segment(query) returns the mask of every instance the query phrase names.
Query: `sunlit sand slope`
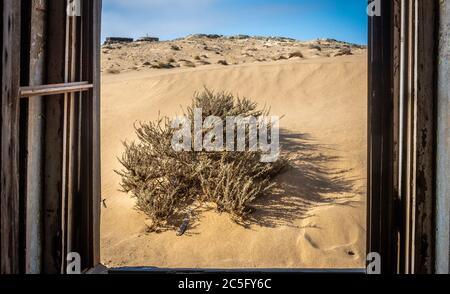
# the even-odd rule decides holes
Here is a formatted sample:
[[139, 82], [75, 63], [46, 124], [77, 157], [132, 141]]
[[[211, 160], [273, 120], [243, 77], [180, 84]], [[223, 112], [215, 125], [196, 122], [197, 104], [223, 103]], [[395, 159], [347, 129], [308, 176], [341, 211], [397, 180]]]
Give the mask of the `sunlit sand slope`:
[[[365, 259], [366, 162], [367, 134], [367, 55], [363, 53], [351, 56], [255, 63], [227, 66], [209, 65], [191, 69], [149, 70], [122, 73], [118, 75], [104, 74], [102, 85], [102, 195], [105, 204], [102, 209], [101, 240], [102, 262], [109, 266], [149, 266], [187, 268], [315, 268], [328, 267], [349, 268], [362, 267]], [[134, 209], [134, 200], [128, 195], [118, 191], [120, 179], [113, 171], [120, 168], [117, 158], [123, 151], [122, 140], [134, 138], [133, 124], [137, 121], [156, 120], [158, 113], [172, 117], [181, 113], [181, 106], [187, 106], [195, 91], [201, 91], [204, 86], [216, 90], [224, 90], [246, 97], [271, 108], [271, 114], [285, 117], [281, 120], [283, 151], [293, 158], [293, 167], [278, 179], [279, 187], [275, 193], [260, 200], [249, 226], [243, 227], [233, 223], [227, 215], [203, 209], [184, 236], [178, 237], [174, 231], [146, 234], [146, 216]]]

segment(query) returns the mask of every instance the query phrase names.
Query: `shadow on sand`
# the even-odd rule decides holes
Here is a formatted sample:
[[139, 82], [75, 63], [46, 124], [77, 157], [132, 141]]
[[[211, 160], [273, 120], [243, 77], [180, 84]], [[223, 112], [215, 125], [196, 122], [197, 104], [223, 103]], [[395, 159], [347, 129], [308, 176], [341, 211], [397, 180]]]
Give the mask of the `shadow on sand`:
[[[359, 193], [355, 188], [355, 180], [349, 177], [350, 170], [346, 170], [333, 168], [334, 163], [339, 163], [342, 159], [336, 156], [328, 155], [334, 153], [332, 149], [322, 145], [316, 144], [310, 135], [290, 132], [285, 130], [280, 130], [280, 143], [282, 150], [282, 155], [289, 160], [289, 165], [283, 173], [276, 178], [277, 186], [271, 193], [257, 200], [253, 205], [254, 211], [248, 219], [237, 222], [243, 226], [250, 229], [251, 225], [256, 225], [267, 227], [289, 226], [300, 228], [294, 222], [312, 217], [311, 209], [320, 205], [346, 205], [350, 206], [359, 201], [354, 200]], [[207, 211], [214, 210], [210, 206], [190, 204], [190, 207], [196, 207], [190, 210], [188, 230], [183, 235], [188, 236], [198, 235], [196, 229], [201, 221], [202, 214]], [[166, 228], [162, 228], [158, 232], [175, 230], [180, 226], [187, 214], [181, 211], [172, 217]], [[308, 226], [308, 228], [321, 229], [315, 226]]]
[[315, 143], [310, 135], [294, 133], [282, 130], [280, 134], [280, 140], [283, 155], [290, 159], [290, 165], [284, 173], [277, 177], [277, 188], [270, 194], [256, 201], [255, 210], [247, 224], [255, 224], [266, 227], [289, 226], [295, 226], [294, 221], [308, 218], [313, 216], [310, 212], [312, 208], [321, 205], [351, 205], [358, 202], [354, 200], [356, 195], [361, 194], [355, 188], [355, 180], [349, 177], [350, 170], [345, 170], [333, 168], [333, 163], [338, 163], [342, 158], [326, 154], [333, 153], [331, 149]]

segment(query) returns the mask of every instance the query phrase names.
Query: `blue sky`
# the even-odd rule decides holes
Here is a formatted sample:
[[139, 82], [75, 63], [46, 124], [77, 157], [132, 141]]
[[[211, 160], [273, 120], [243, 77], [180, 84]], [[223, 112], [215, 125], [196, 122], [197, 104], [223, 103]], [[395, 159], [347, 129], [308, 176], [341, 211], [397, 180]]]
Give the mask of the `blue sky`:
[[319, 38], [331, 38], [361, 44], [367, 44], [367, 16], [366, 12], [367, 0], [104, 0], [103, 5], [103, 39], [108, 36], [137, 38], [146, 35], [159, 37], [163, 40], [168, 40], [194, 33], [211, 33], [227, 35], [243, 34], [263, 36], [280, 36], [289, 37], [301, 40], [309, 40]]

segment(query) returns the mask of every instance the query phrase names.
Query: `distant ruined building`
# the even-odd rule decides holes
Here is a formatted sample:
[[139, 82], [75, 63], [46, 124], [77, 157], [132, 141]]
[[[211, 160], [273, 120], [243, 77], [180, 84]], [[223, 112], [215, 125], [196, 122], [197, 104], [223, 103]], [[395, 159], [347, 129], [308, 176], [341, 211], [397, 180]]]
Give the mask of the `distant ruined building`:
[[148, 37], [143, 37], [136, 40], [136, 42], [159, 42], [159, 38], [155, 37], [150, 37], [146, 36]]
[[133, 38], [129, 38], [115, 37], [108, 37], [105, 42], [104, 45], [108, 45], [120, 43], [131, 43], [135, 40]]
[[118, 37], [108, 37], [104, 43], [104, 45], [118, 44], [123, 43], [142, 42], [159, 42], [159, 38], [155, 37], [150, 37], [146, 36], [138, 39], [136, 41], [132, 38]]

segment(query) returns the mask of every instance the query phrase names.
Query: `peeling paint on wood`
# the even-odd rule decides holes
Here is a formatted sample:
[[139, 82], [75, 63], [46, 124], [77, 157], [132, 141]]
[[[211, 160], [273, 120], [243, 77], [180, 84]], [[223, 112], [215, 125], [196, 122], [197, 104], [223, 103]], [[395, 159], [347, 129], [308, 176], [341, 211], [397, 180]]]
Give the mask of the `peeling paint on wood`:
[[450, 77], [450, 0], [442, 1], [440, 1], [439, 51], [438, 56], [439, 60], [438, 69], [438, 83], [437, 87], [438, 91], [437, 146], [437, 172], [436, 189], [437, 201], [436, 208], [437, 212], [436, 223], [436, 272], [442, 274], [448, 274], [450, 270], [450, 231], [450, 152], [450, 85], [449, 81]]
[[2, 109], [1, 140], [1, 173], [0, 216], [0, 228], [1, 232], [0, 249], [1, 262], [0, 267], [0, 273], [5, 274], [14, 274], [20, 272], [19, 227], [19, 132], [19, 98], [18, 100], [20, 81], [20, 56], [18, 48], [20, 48], [20, 20], [21, 8], [20, 1], [12, 0], [3, 0], [3, 44], [2, 57], [3, 61], [2, 68]]
[[416, 103], [415, 124], [415, 137], [413, 150], [415, 151], [415, 173], [416, 179], [411, 182], [416, 186], [413, 205], [415, 205], [414, 228], [414, 264], [413, 273], [430, 274], [434, 272], [434, 266], [435, 254], [433, 245], [435, 241], [434, 231], [435, 223], [434, 218], [435, 196], [434, 184], [435, 178], [434, 170], [435, 164], [435, 137], [434, 133], [435, 127], [434, 115], [436, 94], [435, 87], [435, 72], [437, 43], [435, 26], [437, 13], [435, 1], [417, 1], [416, 5], [418, 21], [416, 34], [417, 42], [416, 54], [417, 54], [415, 78], [415, 88], [416, 94], [414, 98]]

